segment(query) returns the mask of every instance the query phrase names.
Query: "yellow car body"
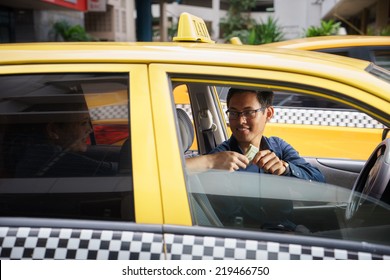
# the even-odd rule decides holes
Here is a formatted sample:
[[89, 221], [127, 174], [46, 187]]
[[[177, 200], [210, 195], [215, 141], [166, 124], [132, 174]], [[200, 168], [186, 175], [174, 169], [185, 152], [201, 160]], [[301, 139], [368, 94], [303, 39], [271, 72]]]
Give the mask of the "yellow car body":
[[[215, 79], [208, 78], [216, 73], [236, 77], [261, 77], [268, 80], [283, 80], [293, 84], [296, 80], [304, 79], [307, 85], [327, 87], [343, 93], [345, 97], [362, 100], [353, 106], [389, 126], [390, 90], [389, 84], [376, 79], [365, 71], [369, 63], [314, 53], [300, 52], [278, 49], [262, 51], [257, 47], [209, 44], [183, 43], [152, 44], [138, 43], [48, 43], [46, 44], [4, 44], [0, 46], [1, 74], [40, 73], [71, 72], [112, 72], [116, 71], [134, 73], [130, 78], [130, 97], [130, 111], [134, 122], [131, 126], [132, 145], [138, 148], [133, 151], [134, 181], [140, 190], [136, 193], [136, 200], [150, 202], [136, 205], [137, 221], [149, 223], [167, 223], [191, 224], [185, 188], [177, 188], [178, 184], [184, 186], [181, 157], [172, 107], [172, 101], [165, 73], [185, 73], [189, 71], [202, 76], [203, 81], [213, 83]], [[375, 129], [370, 138], [364, 137], [362, 141], [358, 136], [360, 129], [353, 132], [347, 128], [327, 129], [320, 125], [313, 127], [319, 132], [308, 138], [304, 128], [287, 124], [268, 124], [266, 135], [278, 135], [290, 142], [303, 156], [310, 156], [310, 149], [321, 152], [319, 156], [329, 157], [325, 149], [338, 150], [339, 154], [344, 151], [350, 154], [350, 150], [358, 151], [365, 150], [363, 157], [367, 157], [375, 144], [380, 140], [382, 129]], [[336, 147], [331, 140], [325, 140], [331, 133], [343, 135], [345, 142], [338, 142]], [[176, 195], [164, 195], [159, 192], [168, 192]], [[348, 102], [338, 97], [339, 102]], [[143, 120], [142, 125], [134, 120]], [[161, 204], [165, 205], [163, 214]], [[304, 91], [310, 92], [309, 88]]]
[[390, 38], [387, 36], [380, 36], [346, 35], [338, 35], [336, 36], [320, 36], [294, 39], [277, 42], [266, 44], [261, 46], [280, 47], [294, 49], [309, 50], [328, 49], [349, 47], [370, 46], [390, 46]]
[[351, 35], [339, 35], [337, 36], [321, 36], [287, 40], [263, 45], [261, 46], [277, 47], [290, 49], [294, 49], [316, 51], [334, 54], [370, 61], [386, 69], [390, 69], [390, 36], [373, 36]]
[[[345, 151], [342, 157], [360, 160], [365, 159], [369, 156], [371, 148], [374, 146], [382, 130], [383, 126], [378, 123], [372, 126], [372, 128], [352, 129], [347, 126], [318, 126], [316, 133], [308, 133], [306, 124], [295, 125], [291, 126], [282, 124], [273, 123], [267, 127], [266, 133], [269, 135], [281, 135], [285, 138], [291, 139], [294, 144], [304, 156], [312, 156], [321, 154], [324, 157], [334, 157], [340, 155], [340, 151]], [[261, 45], [260, 47], [266, 47], [288, 49], [292, 49], [323, 52], [372, 61], [380, 66], [390, 69], [390, 37], [386, 36], [364, 36], [347, 35], [343, 36], [323, 36], [294, 39], [278, 42]], [[332, 147], [329, 145], [319, 145], [316, 143], [326, 142], [338, 135], [346, 134], [346, 139], [355, 139], [352, 141], [345, 141], [343, 144]], [[313, 144], [304, 147], [300, 145], [300, 135], [305, 135], [311, 139]]]
[[[191, 104], [190, 108], [196, 117], [192, 118], [195, 130], [197, 153], [202, 154], [207, 152], [205, 130], [199, 120], [205, 108], [214, 121], [210, 129], [217, 144], [227, 139], [229, 135], [224, 112], [215, 87], [243, 87], [260, 88], [324, 98], [344, 105], [358, 111], [379, 124], [381, 128], [366, 129], [355, 126], [340, 127], [331, 123], [325, 124], [313, 122], [308, 125], [286, 111], [280, 113], [285, 119], [278, 122], [272, 122], [267, 125], [266, 136], [275, 135], [283, 138], [298, 150], [302, 156], [314, 158], [341, 158], [365, 160], [380, 141], [383, 128], [390, 126], [390, 83], [382, 78], [389, 74], [367, 62], [311, 52], [252, 46], [238, 46], [223, 44], [186, 42], [164, 43], [118, 43], [95, 42], [91, 43], [48, 43], [0, 44], [0, 77], [15, 77], [21, 75], [46, 75], [58, 73], [71, 76], [80, 74], [113, 75], [106, 79], [108, 82], [90, 92], [86, 99], [90, 111], [104, 107], [128, 106], [127, 118], [95, 119], [92, 124], [126, 124], [130, 133], [132, 172], [131, 180], [134, 193], [134, 203], [135, 223], [143, 225], [169, 225], [191, 227], [196, 224], [189, 199], [187, 175], [185, 169], [185, 160], [175, 107], [180, 104]], [[129, 83], [121, 81], [121, 86], [110, 87], [116, 80], [116, 74]], [[327, 110], [318, 113], [319, 118], [326, 119]], [[81, 81], [81, 86], [86, 88], [90, 80]], [[15, 178], [2, 178], [4, 185]], [[81, 184], [87, 184], [87, 178], [82, 178]], [[91, 186], [101, 183], [99, 178]], [[176, 91], [176, 86], [185, 85]], [[119, 183], [111, 188], [123, 186]], [[114, 180], [107, 177], [107, 182]]]

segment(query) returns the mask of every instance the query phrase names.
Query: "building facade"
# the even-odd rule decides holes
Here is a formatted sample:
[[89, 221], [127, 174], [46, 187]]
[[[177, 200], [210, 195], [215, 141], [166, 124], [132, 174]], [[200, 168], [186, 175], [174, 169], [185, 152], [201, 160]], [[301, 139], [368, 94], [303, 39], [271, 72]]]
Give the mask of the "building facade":
[[[390, 0], [296, 0], [292, 1], [286, 0], [258, 0], [256, 6], [250, 13], [251, 18], [255, 19], [258, 23], [267, 19], [267, 17], [273, 17], [283, 29], [285, 35], [283, 39], [291, 39], [303, 37], [306, 29], [312, 26], [319, 26], [322, 20], [328, 20], [332, 19], [342, 23], [342, 27], [341, 31], [348, 34], [376, 34], [380, 31], [390, 26]], [[168, 22], [169, 25], [174, 25], [181, 12], [186, 11], [205, 19], [211, 29], [211, 35], [215, 41], [221, 40], [221, 33], [219, 27], [220, 19], [227, 16], [226, 15], [229, 4], [229, 0], [204, 0], [198, 1], [192, 0], [179, 0], [165, 5], [162, 13], [157, 2], [153, 7], [153, 17], [160, 17], [161, 13], [167, 18], [162, 22]], [[167, 37], [166, 35], [161, 37], [163, 39]]]
[[[179, 16], [183, 12], [188, 12], [203, 18], [208, 26], [213, 40], [222, 42], [222, 32], [220, 28], [220, 19], [226, 17], [229, 6], [229, 0], [12, 0], [14, 1], [0, 0], [0, 42], [19, 42], [50, 41], [54, 40], [52, 28], [54, 23], [63, 20], [72, 25], [80, 24], [95, 40], [106, 41], [135, 41], [140, 40], [169, 41], [173, 37]], [[259, 22], [271, 17], [277, 20], [284, 33], [284, 39], [302, 38], [306, 29], [311, 26], [318, 26], [322, 20], [333, 19], [342, 23], [343, 29], [347, 34], [370, 34], [377, 33], [390, 25], [390, 0], [257, 0], [256, 7], [250, 11], [250, 17]]]
[[48, 41], [52, 41], [53, 34], [52, 29], [54, 22], [64, 20], [75, 26], [77, 24], [83, 25], [84, 19], [84, 13], [86, 10], [86, 0], [16, 0], [10, 1], [4, 0], [0, 0], [0, 42], [25, 42]]
[[37, 42], [54, 41], [55, 39], [53, 28], [54, 23], [62, 21], [66, 21], [70, 25], [79, 25], [86, 28], [86, 30], [94, 39], [104, 41], [135, 41], [135, 9], [134, 0], [16, 0], [10, 1], [4, 0], [0, 0], [0, 43], [19, 42]]
[[290, 39], [303, 37], [306, 29], [311, 26], [319, 26], [322, 20], [328, 20], [332, 19], [341, 23], [343, 28], [340, 30], [345, 34], [358, 34], [363, 35], [368, 34], [375, 35], [390, 25], [390, 0], [294, 0], [292, 6], [291, 1], [281, 0], [274, 0], [275, 16], [283, 28], [285, 35], [285, 39]]

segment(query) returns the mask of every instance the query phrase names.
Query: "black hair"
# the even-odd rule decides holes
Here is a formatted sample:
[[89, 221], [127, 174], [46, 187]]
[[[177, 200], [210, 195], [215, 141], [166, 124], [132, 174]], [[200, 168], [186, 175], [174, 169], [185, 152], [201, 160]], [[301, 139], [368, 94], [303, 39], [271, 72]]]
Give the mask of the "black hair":
[[264, 90], [263, 91], [251, 89], [237, 88], [230, 88], [227, 95], [227, 105], [229, 108], [229, 104], [232, 97], [236, 94], [245, 93], [247, 92], [256, 94], [257, 99], [262, 107], [267, 107], [272, 106], [273, 102], [274, 93], [272, 91]]

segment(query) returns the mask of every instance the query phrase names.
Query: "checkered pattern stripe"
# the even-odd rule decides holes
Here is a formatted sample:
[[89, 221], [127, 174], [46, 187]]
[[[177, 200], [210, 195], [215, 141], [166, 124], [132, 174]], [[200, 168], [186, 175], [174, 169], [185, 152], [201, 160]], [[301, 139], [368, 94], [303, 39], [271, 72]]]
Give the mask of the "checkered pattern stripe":
[[304, 246], [296, 244], [287, 244], [272, 242], [249, 240], [244, 240], [228, 238], [207, 237], [203, 237], [188, 235], [183, 235], [165, 234], [165, 238], [167, 250], [167, 258], [174, 260], [191, 260], [200, 259], [204, 260], [237, 259], [243, 259], [282, 260], [333, 260], [337, 259], [344, 260], [380, 260], [385, 259], [390, 260], [390, 255], [380, 255], [364, 252], [359, 252], [311, 246]]
[[[342, 127], [365, 128], [376, 128], [383, 129], [385, 126], [371, 117], [364, 113], [351, 111], [335, 110], [306, 109], [298, 108], [287, 108], [275, 107], [275, 113], [271, 123], [305, 125], [314, 125], [329, 126]], [[192, 120], [192, 113], [190, 105], [178, 104], [175, 107], [185, 110]], [[227, 110], [227, 106], [223, 106], [223, 112]], [[229, 122], [225, 114], [224, 114], [226, 122]]]
[[61, 228], [40, 228], [22, 227], [18, 228], [10, 227], [0, 227], [0, 259], [78, 259], [82, 260], [95, 259], [107, 260], [112, 259], [133, 259], [156, 260], [164, 259], [162, 234], [104, 230], [71, 229]]
[[129, 118], [128, 107], [125, 103], [120, 105], [114, 105], [98, 107], [90, 109], [90, 115], [92, 120], [97, 120], [118, 119], [127, 119]]
[[[0, 259], [50, 259], [111, 260], [122, 259], [163, 260], [164, 256], [163, 236], [155, 233], [120, 231], [57, 228], [5, 227], [0, 227]], [[246, 259], [287, 260], [343, 259], [354, 260], [390, 260], [390, 255], [382, 255], [365, 252], [360, 252], [311, 246], [304, 246], [296, 244], [287, 244], [272, 242], [212, 237], [208, 236], [178, 235], [170, 234], [164, 234], [164, 239], [166, 246], [166, 257], [173, 260], [184, 259]]]
[[384, 125], [383, 125], [366, 114], [359, 112], [352, 111], [334, 110], [305, 109], [285, 108], [280, 108], [276, 107], [274, 116], [271, 122], [276, 123], [290, 124], [307, 125], [335, 126], [340, 127], [369, 128], [384, 128]]

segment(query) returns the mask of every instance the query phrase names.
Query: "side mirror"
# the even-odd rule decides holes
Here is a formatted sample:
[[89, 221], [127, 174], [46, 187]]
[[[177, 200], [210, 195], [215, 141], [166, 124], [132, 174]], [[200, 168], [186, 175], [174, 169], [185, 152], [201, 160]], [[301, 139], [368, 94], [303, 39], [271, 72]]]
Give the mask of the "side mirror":
[[383, 132], [382, 133], [382, 141], [386, 139], [388, 136], [390, 129], [390, 128], [384, 128]]

